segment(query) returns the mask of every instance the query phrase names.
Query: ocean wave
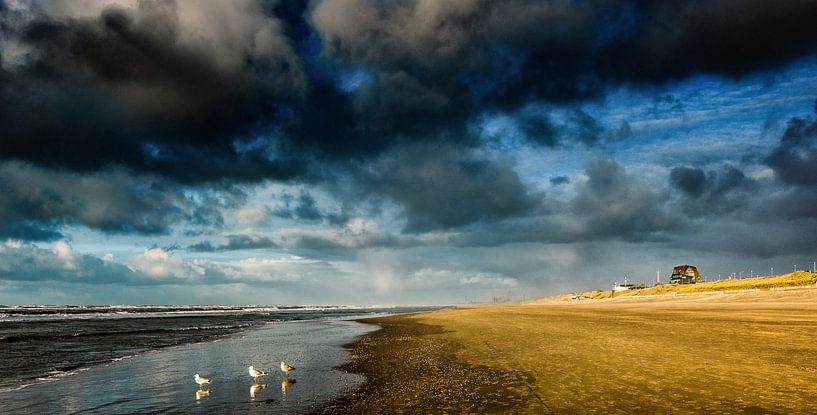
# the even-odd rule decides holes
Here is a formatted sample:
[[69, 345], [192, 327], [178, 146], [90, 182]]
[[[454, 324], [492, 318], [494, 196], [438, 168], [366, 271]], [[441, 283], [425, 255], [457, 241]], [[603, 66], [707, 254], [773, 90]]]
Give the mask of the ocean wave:
[[49, 371], [46, 376], [39, 377], [29, 380], [22, 381], [21, 383], [0, 387], [0, 393], [20, 390], [30, 386], [57, 381], [66, 377], [76, 375], [76, 374], [90, 370], [90, 367], [82, 367], [64, 371], [58, 370]]
[[212, 313], [216, 314], [225, 313], [270, 312], [289, 311], [293, 310], [302, 311], [362, 310], [367, 309], [386, 309], [398, 307], [391, 305], [241, 305], [219, 306], [181, 306], [177, 305], [165, 306], [138, 306], [118, 305], [96, 306], [54, 306], [30, 305], [28, 306], [0, 306], [0, 319], [30, 317], [75, 318], [91, 318], [124, 316], [129, 317], [143, 315], [148, 316], [189, 314], [194, 315]]
[[135, 334], [165, 333], [195, 331], [218, 330], [228, 331], [242, 329], [250, 326], [249, 322], [244, 324], [192, 326], [169, 328], [154, 327], [141, 329], [132, 329], [111, 331], [79, 332], [61, 334], [47, 333], [29, 333], [4, 335], [0, 335], [0, 343], [5, 342], [15, 342], [33, 340], [47, 340], [51, 341], [66, 338], [78, 338], [112, 336]]

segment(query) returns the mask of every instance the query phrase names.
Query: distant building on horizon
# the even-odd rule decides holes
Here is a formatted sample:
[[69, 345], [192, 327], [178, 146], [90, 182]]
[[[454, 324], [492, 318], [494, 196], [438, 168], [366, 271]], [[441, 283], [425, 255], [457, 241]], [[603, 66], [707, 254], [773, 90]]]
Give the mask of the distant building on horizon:
[[680, 265], [674, 267], [672, 274], [669, 281], [670, 284], [692, 284], [700, 282], [701, 278], [700, 274], [695, 266], [689, 265]]
[[615, 282], [613, 286], [613, 292], [617, 292], [631, 290], [635, 290], [647, 288], [646, 284], [637, 284], [627, 283], [627, 275], [624, 278], [624, 283]]

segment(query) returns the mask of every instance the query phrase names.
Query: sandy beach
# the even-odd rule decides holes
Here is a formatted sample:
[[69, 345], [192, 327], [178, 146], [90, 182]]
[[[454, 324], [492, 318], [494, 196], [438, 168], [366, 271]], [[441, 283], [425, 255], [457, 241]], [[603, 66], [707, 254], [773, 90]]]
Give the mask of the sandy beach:
[[576, 302], [552, 301], [519, 305], [458, 308], [429, 313], [366, 320], [383, 328], [365, 336], [350, 347], [353, 361], [342, 368], [351, 372], [365, 374], [369, 380], [362, 389], [322, 407], [321, 413], [637, 413], [784, 414], [817, 412], [817, 289], [580, 301]]

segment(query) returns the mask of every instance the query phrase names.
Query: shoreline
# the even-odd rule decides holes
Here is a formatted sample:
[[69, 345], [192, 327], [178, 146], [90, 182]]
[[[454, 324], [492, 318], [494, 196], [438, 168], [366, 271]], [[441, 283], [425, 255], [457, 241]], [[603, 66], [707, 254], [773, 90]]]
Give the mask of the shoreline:
[[237, 336], [241, 336], [252, 330], [257, 330], [263, 328], [263, 324], [245, 327], [237, 331], [227, 333], [215, 334], [208, 338], [196, 340], [186, 340], [178, 343], [156, 346], [129, 354], [109, 358], [108, 360], [83, 363], [64, 370], [56, 370], [48, 372], [44, 375], [32, 378], [24, 379], [16, 383], [0, 385], [0, 396], [5, 393], [11, 393], [31, 387], [35, 387], [49, 384], [61, 381], [88, 371], [112, 365], [122, 361], [142, 356], [151, 353], [159, 353], [176, 348], [216, 342], [223, 340], [228, 340]]
[[[239, 336], [251, 330], [263, 327], [264, 322], [256, 322], [225, 326], [184, 327], [173, 329], [153, 328], [142, 330], [147, 333], [166, 331], [171, 334], [184, 333], [191, 333], [185, 337], [174, 338], [169, 335], [164, 338], [147, 340], [142, 343], [130, 343], [130, 349], [123, 346], [108, 351], [109, 355], [105, 356], [102, 360], [89, 360], [73, 362], [61, 367], [47, 367], [48, 371], [44, 368], [28, 377], [18, 379], [9, 383], [0, 383], [0, 394], [13, 392], [35, 386], [58, 382], [76, 375], [98, 367], [102, 367], [149, 353], [158, 352], [177, 347], [217, 341]], [[25, 343], [28, 336], [21, 336], [22, 338], [11, 337], [10, 339], [3, 338], [0, 344], [10, 346], [16, 343]], [[83, 336], [64, 335], [60, 336], [66, 341], [71, 341]], [[90, 348], [83, 353], [93, 354], [101, 353]], [[88, 336], [102, 337], [108, 333], [95, 333]], [[83, 324], [94, 324], [93, 320], [83, 320]], [[120, 336], [126, 336], [128, 332], [114, 333]], [[179, 318], [175, 316], [162, 316], [157, 318]], [[58, 323], [62, 320], [53, 320], [48, 323]], [[45, 337], [42, 335], [36, 334], [31, 337]]]
[[[368, 332], [372, 327], [348, 320], [334, 319], [317, 319], [275, 323], [231, 337], [209, 342], [182, 345], [146, 353], [111, 364], [98, 366], [55, 382], [33, 385], [10, 393], [0, 394], [0, 406], [12, 414], [105, 412], [120, 413], [308, 413], [325, 402], [352, 391], [363, 383], [363, 376], [336, 371], [334, 367], [346, 361], [346, 352], [342, 346], [361, 334]], [[287, 378], [275, 366], [282, 358], [292, 362], [299, 370]], [[255, 382], [246, 374], [249, 363], [265, 369], [269, 374]], [[198, 387], [192, 378], [192, 373], [199, 373], [213, 381], [204, 387]]]
[[53, 318], [48, 315], [22, 315], [0, 321], [0, 346], [14, 352], [4, 354], [0, 359], [0, 393], [12, 392], [36, 385], [56, 382], [96, 367], [108, 365], [146, 353], [180, 346], [221, 340], [262, 328], [269, 323], [318, 319], [353, 319], [378, 315], [383, 312], [402, 312], [406, 307], [375, 308], [329, 307], [317, 311], [305, 306], [298, 309], [273, 312], [261, 312], [257, 309], [243, 312], [178, 314], [159, 313], [142, 315], [105, 315], [86, 319], [84, 315]]
[[449, 309], [435, 312], [359, 320], [366, 324], [377, 324], [381, 329], [364, 335], [346, 347], [352, 361], [337, 368], [365, 376], [366, 381], [359, 389], [329, 402], [313, 413], [332, 414], [370, 413], [491, 412], [549, 413], [816, 413], [817, 404], [812, 397], [817, 378], [817, 349], [813, 333], [817, 333], [817, 290], [782, 290], [695, 296], [645, 297], [638, 299], [490, 306]]

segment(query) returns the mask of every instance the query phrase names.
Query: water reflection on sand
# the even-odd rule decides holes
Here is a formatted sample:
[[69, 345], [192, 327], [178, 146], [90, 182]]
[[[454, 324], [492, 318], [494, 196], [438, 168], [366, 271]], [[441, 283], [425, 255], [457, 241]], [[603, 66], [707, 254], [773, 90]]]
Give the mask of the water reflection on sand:
[[256, 394], [267, 387], [267, 384], [263, 383], [253, 383], [250, 387], [249, 394], [251, 399], [253, 400], [256, 398]]
[[[120, 413], [171, 412], [196, 413], [246, 413], [259, 402], [272, 401], [269, 390], [264, 390], [267, 384], [257, 383], [248, 387], [247, 366], [252, 362], [272, 367], [283, 355], [300, 364], [297, 388], [294, 379], [285, 380], [282, 372], [270, 373], [266, 382], [281, 382], [282, 396], [288, 398], [286, 403], [264, 406], [264, 413], [301, 413], [313, 410], [338, 394], [350, 392], [362, 383], [363, 377], [331, 369], [345, 361], [346, 353], [341, 346], [374, 327], [354, 322], [317, 320], [313, 321], [273, 323], [240, 335], [212, 342], [186, 345], [140, 354], [133, 358], [98, 367], [54, 382], [34, 385], [18, 390], [0, 393], [0, 407], [3, 413], [26, 414], [90, 412]], [[193, 373], [207, 373], [218, 381], [214, 388], [199, 388], [190, 381]], [[195, 390], [195, 400], [189, 393]]]
[[296, 380], [294, 379], [286, 378], [286, 377], [282, 380], [281, 384], [282, 400], [286, 400], [286, 398], [287, 390], [293, 386], [296, 382]]
[[200, 400], [203, 398], [210, 396], [211, 391], [208, 389], [201, 388], [196, 391], [196, 392], [195, 396], [196, 400]]

